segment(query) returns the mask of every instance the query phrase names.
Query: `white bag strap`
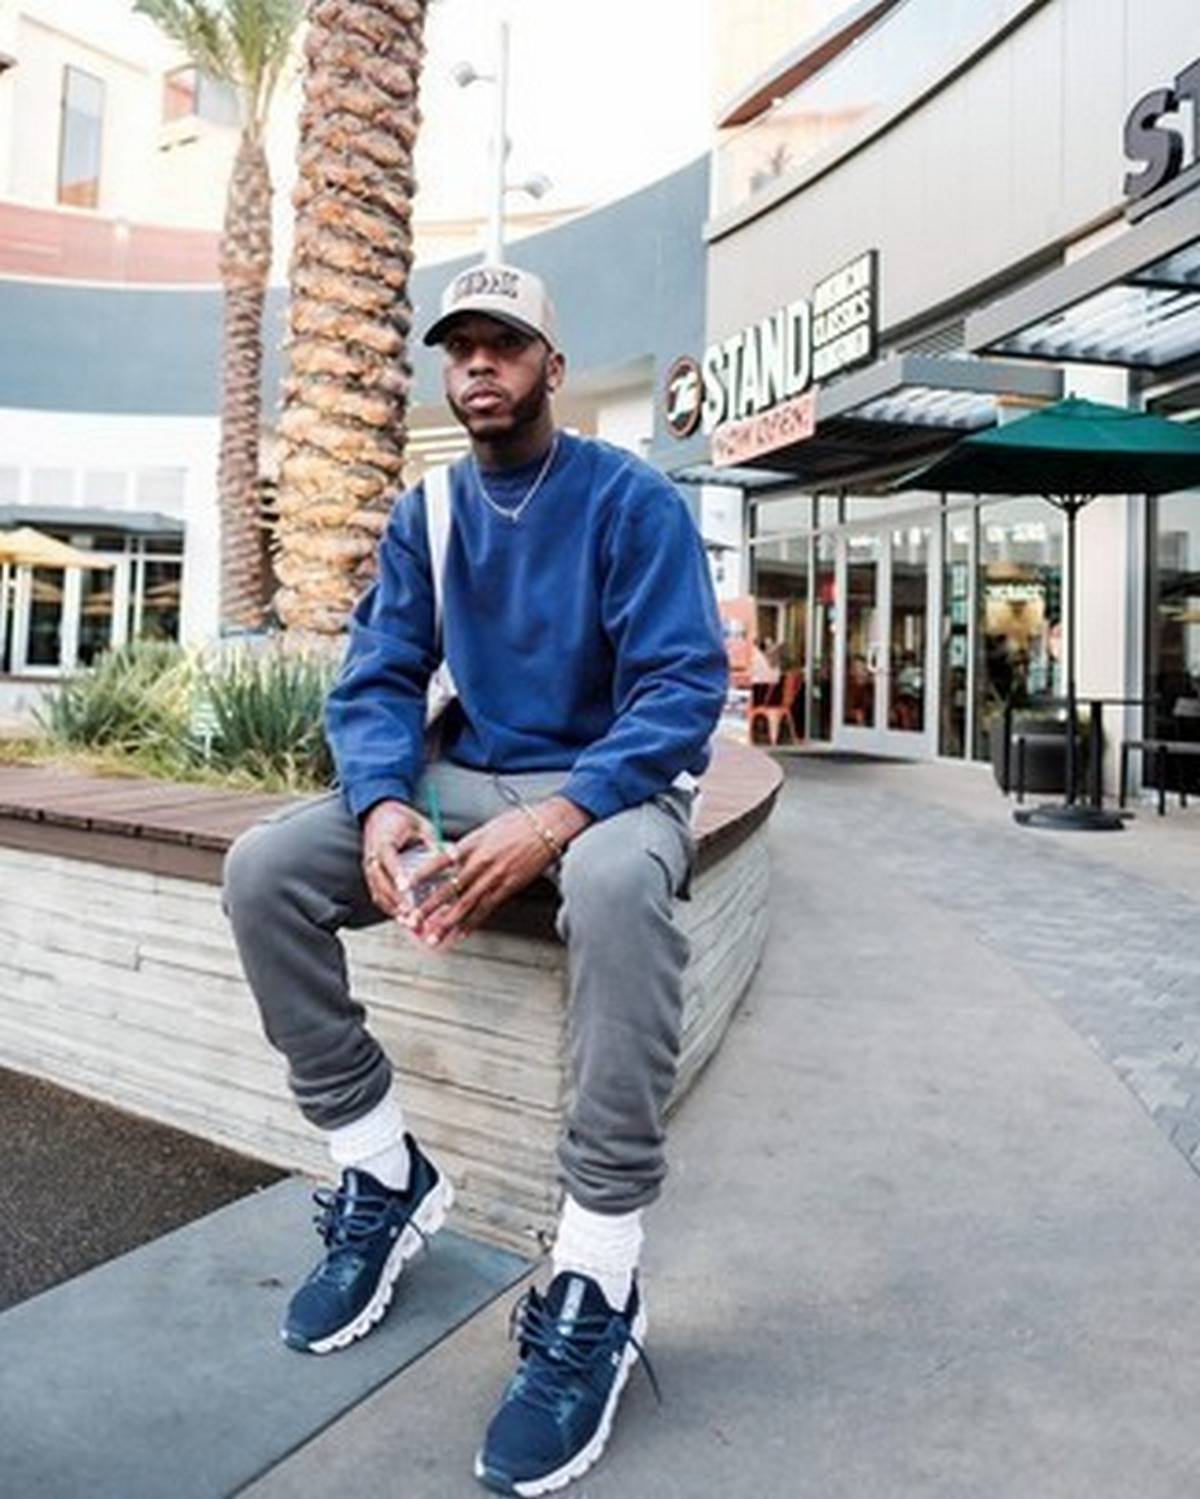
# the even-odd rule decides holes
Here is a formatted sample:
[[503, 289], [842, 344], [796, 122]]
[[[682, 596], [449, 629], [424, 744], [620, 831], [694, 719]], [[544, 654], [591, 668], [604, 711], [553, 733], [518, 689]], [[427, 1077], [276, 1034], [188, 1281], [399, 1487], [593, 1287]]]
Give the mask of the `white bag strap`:
[[443, 575], [451, 518], [449, 469], [447, 465], [437, 465], [425, 474], [423, 483], [432, 577], [435, 597], [435, 619], [439, 637], [441, 629], [443, 588]]
[[[438, 647], [442, 650], [443, 576], [451, 522], [450, 478], [448, 465], [439, 465], [429, 470], [424, 477], [423, 485], [432, 578], [435, 602], [435, 625]], [[443, 656], [429, 684], [426, 706], [426, 726], [430, 729], [458, 693], [448, 662]]]

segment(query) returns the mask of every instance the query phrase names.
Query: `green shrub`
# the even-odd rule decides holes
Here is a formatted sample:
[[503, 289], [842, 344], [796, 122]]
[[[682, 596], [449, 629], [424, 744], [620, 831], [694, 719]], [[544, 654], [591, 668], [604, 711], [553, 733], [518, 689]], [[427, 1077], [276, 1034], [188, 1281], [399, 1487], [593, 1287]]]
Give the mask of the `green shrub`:
[[323, 703], [334, 673], [331, 662], [278, 649], [225, 655], [205, 670], [198, 685], [200, 695], [193, 705], [193, 723], [204, 743], [195, 748], [214, 768], [248, 778], [259, 784], [299, 788], [328, 786], [333, 780], [333, 765], [323, 732]]
[[56, 751], [99, 757], [109, 769], [180, 779], [218, 780], [271, 790], [310, 790], [329, 786], [333, 778], [332, 760], [323, 733], [323, 703], [334, 673], [332, 661], [273, 648], [218, 653], [206, 660], [170, 643], [142, 642], [100, 656], [93, 666], [64, 680], [45, 700], [36, 715], [42, 732]]
[[94, 666], [65, 679], [44, 701], [35, 714], [39, 726], [57, 748], [78, 751], [104, 751], [141, 759], [163, 756], [173, 758], [186, 727], [188, 684], [193, 669], [184, 650], [174, 643], [142, 642], [100, 656]]

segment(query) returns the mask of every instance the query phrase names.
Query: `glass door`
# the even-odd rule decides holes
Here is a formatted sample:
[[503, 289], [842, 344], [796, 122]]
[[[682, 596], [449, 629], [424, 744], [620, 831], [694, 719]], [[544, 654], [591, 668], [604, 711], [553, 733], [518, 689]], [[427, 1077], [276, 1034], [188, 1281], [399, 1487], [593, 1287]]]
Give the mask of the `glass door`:
[[930, 691], [933, 679], [932, 641], [930, 629], [931, 531], [926, 524], [844, 532], [839, 549], [840, 597], [846, 601], [838, 643], [835, 745], [885, 755], [926, 754], [934, 750]]
[[834, 689], [837, 667], [837, 550], [833, 534], [822, 532], [815, 539], [815, 561], [813, 625], [810, 635], [812, 658], [809, 672], [810, 692], [808, 721], [809, 737], [820, 742], [830, 742], [833, 732]]
[[840, 738], [874, 737], [881, 720], [881, 646], [880, 574], [881, 538], [871, 531], [845, 534], [843, 561], [845, 581], [839, 592], [844, 604], [841, 658], [838, 665], [839, 694], [836, 699]]
[[891, 529], [887, 548], [890, 588], [888, 619], [888, 650], [885, 705], [887, 730], [892, 735], [928, 737], [932, 724], [929, 691], [932, 679], [930, 653], [930, 527], [923, 525], [905, 525]]

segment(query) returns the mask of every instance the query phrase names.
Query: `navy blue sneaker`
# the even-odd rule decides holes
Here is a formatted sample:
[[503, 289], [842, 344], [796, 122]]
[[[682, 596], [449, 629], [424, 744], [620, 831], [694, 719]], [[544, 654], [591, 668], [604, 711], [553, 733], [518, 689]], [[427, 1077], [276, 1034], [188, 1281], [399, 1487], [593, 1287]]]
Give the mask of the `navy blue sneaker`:
[[291, 1348], [318, 1354], [340, 1349], [366, 1334], [385, 1314], [403, 1266], [442, 1225], [453, 1198], [452, 1186], [420, 1150], [411, 1136], [405, 1135], [412, 1163], [408, 1191], [390, 1191], [368, 1173], [348, 1168], [336, 1192], [321, 1190], [314, 1197], [321, 1211], [315, 1221], [328, 1253], [294, 1294], [280, 1334]]
[[641, 1358], [646, 1319], [636, 1280], [624, 1311], [613, 1311], [594, 1280], [580, 1274], [564, 1271], [553, 1278], [544, 1297], [532, 1288], [516, 1307], [513, 1320], [519, 1334], [521, 1362], [491, 1422], [475, 1464], [475, 1475], [488, 1489], [529, 1499], [555, 1490], [585, 1473], [600, 1457], [607, 1442], [619, 1397], [634, 1363]]

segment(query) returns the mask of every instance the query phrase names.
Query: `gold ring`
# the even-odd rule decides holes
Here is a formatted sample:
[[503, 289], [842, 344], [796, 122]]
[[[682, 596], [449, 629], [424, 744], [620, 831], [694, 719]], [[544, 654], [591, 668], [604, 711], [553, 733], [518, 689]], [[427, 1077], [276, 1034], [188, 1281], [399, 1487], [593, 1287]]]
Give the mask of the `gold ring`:
[[463, 888], [460, 880], [457, 874], [452, 874], [450, 878], [451, 885], [456, 898], [461, 899], [463, 894]]

